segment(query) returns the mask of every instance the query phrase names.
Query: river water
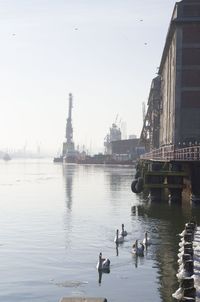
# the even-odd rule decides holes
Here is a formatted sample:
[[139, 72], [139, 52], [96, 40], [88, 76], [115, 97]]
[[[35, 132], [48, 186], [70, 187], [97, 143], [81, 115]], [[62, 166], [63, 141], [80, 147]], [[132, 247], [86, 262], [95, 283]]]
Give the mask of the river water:
[[[134, 301], [163, 302], [174, 301], [171, 296], [178, 286], [175, 274], [177, 270], [177, 256], [179, 239], [177, 235], [183, 228], [185, 223], [195, 214], [198, 220], [200, 216], [199, 208], [194, 208], [188, 203], [181, 205], [170, 205], [166, 202], [151, 204], [143, 194], [137, 195], [132, 193], [130, 188], [135, 172], [133, 167], [90, 166], [53, 164], [50, 160], [34, 160], [0, 162], [0, 272], [1, 276], [0, 287], [0, 302], [21, 302], [26, 301], [49, 302], [58, 302], [62, 296], [73, 296], [106, 297], [109, 302], [130, 302]], [[149, 232], [152, 243], [145, 252], [144, 257], [135, 257], [131, 252], [132, 245], [136, 239], [143, 240], [145, 231]], [[96, 266], [100, 252], [111, 261], [110, 273], [99, 276]], [[123, 244], [116, 249], [114, 238], [116, 229], [121, 227], [123, 222], [128, 233]]]

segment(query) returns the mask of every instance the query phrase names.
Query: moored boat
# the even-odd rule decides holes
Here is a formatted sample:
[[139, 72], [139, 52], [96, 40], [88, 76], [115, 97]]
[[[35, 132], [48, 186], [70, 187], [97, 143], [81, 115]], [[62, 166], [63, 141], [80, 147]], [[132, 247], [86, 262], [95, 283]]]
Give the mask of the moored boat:
[[3, 157], [3, 160], [7, 161], [11, 160], [11, 158], [9, 154], [7, 153], [5, 153]]
[[61, 156], [59, 157], [54, 157], [53, 161], [54, 163], [63, 162], [63, 157]]

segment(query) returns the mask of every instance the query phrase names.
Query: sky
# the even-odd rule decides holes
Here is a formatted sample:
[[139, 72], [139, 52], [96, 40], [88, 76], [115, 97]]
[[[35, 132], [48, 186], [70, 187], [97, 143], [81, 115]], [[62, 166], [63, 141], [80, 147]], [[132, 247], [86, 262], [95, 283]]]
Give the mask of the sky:
[[139, 137], [142, 126], [142, 102], [147, 103], [151, 82], [156, 75], [160, 61], [173, 9], [175, 4], [175, 0], [145, 0], [141, 1], [131, 0], [0, 0], [0, 35], [1, 39], [0, 56], [0, 149], [19, 149], [26, 148], [34, 151], [39, 145], [42, 152], [57, 153], [61, 149], [65, 136], [65, 130], [68, 111], [68, 94], [73, 93], [73, 103], [72, 119], [75, 145], [85, 145], [89, 151], [93, 152], [103, 151], [103, 141], [112, 124], [116, 120], [125, 124], [127, 135], [135, 134]]

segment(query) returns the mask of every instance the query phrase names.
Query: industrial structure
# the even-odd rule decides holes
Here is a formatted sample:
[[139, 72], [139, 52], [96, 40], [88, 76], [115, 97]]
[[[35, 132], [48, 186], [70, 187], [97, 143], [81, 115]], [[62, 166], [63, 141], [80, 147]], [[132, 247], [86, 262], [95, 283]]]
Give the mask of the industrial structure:
[[54, 162], [72, 162], [70, 163], [76, 162], [77, 152], [75, 149], [73, 140], [73, 136], [72, 117], [73, 99], [73, 97], [71, 93], [69, 95], [68, 115], [66, 126], [66, 128], [65, 141], [63, 142], [62, 155], [54, 158]]
[[73, 138], [72, 115], [73, 101], [73, 97], [71, 93], [69, 95], [68, 117], [67, 119], [66, 128], [65, 141], [63, 142], [62, 155], [54, 158], [54, 162], [74, 163], [81, 164], [134, 164], [138, 156], [137, 150], [138, 142], [137, 138], [122, 140], [121, 137], [121, 130], [119, 126], [118, 127], [116, 121], [112, 125], [109, 131], [104, 140], [105, 153], [103, 154], [101, 153], [93, 155], [94, 156], [90, 155], [84, 150], [81, 152], [75, 149]]
[[109, 135], [108, 133], [104, 139], [104, 143], [105, 151], [104, 153], [107, 155], [111, 155], [112, 153], [112, 146], [111, 144], [112, 142], [121, 140], [121, 131], [120, 126], [119, 128], [116, 123], [117, 122], [113, 123], [111, 128], [109, 130]]
[[135, 161], [138, 159], [138, 143], [139, 139], [137, 138], [133, 139], [130, 139], [113, 141], [109, 144], [111, 144], [111, 150], [113, 159], [117, 160], [122, 162], [123, 160], [126, 161], [130, 160]]
[[140, 177], [135, 180], [132, 185], [132, 191], [141, 191], [142, 187], [148, 187], [152, 196], [159, 198], [166, 188], [173, 200], [178, 200], [182, 197], [184, 192], [190, 192], [193, 200], [200, 200], [200, 188], [198, 179], [200, 178], [200, 0], [183, 0], [176, 3], [174, 9], [170, 23], [157, 77], [153, 79], [148, 100], [148, 107], [140, 137], [139, 146], [145, 148], [146, 152], [141, 158], [137, 173]]
[[66, 140], [63, 144], [63, 154], [62, 154], [64, 163], [65, 162], [76, 162], [77, 153], [74, 146], [73, 137], [72, 117], [73, 99], [72, 94], [70, 92], [69, 97], [68, 116], [67, 120], [66, 129]]
[[137, 153], [139, 139], [135, 138], [129, 139], [122, 139], [122, 135], [120, 127], [114, 122], [109, 130], [109, 132], [104, 139], [105, 155], [105, 156], [109, 162], [123, 163], [133, 163], [138, 157], [138, 151]]
[[159, 143], [160, 121], [160, 103], [161, 98], [160, 91], [161, 82], [161, 78], [162, 77], [158, 76], [152, 80], [147, 106], [147, 112], [144, 112], [144, 108], [143, 111], [143, 126], [140, 137], [139, 144], [141, 146], [145, 147], [145, 152], [155, 149], [159, 148]]

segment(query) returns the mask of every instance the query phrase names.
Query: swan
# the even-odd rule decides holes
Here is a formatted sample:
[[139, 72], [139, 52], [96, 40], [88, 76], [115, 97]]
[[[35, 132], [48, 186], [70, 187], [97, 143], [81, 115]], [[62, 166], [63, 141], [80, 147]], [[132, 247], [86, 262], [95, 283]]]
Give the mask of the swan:
[[181, 287], [179, 287], [176, 291], [176, 292], [172, 294], [172, 297], [178, 300], [181, 300], [183, 298], [184, 294], [184, 289]]
[[110, 269], [110, 260], [107, 258], [102, 258], [102, 253], [100, 252], [99, 256], [99, 260], [96, 267], [99, 271], [109, 271]]
[[182, 237], [186, 234], [186, 230], [185, 229], [179, 234], [177, 234], [181, 237]]
[[176, 275], [177, 279], [180, 280], [181, 280], [187, 277], [190, 277], [190, 273], [189, 273], [183, 268], [181, 269], [180, 269], [178, 273]]
[[142, 243], [139, 244], [142, 246], [138, 247], [138, 240], [136, 240], [132, 247], [132, 253], [138, 256], [144, 256], [144, 244]]
[[145, 238], [143, 240], [143, 244], [146, 245], [146, 246], [151, 244], [151, 240], [148, 236], [148, 234], [149, 233], [145, 232]]
[[116, 235], [114, 239], [114, 241], [116, 244], [123, 243], [124, 242], [124, 238], [121, 234], [119, 237], [119, 231], [117, 228], [116, 233]]
[[124, 230], [124, 224], [122, 224], [122, 232], [121, 230], [120, 235], [124, 237], [128, 235], [126, 234], [128, 234], [126, 230]]

